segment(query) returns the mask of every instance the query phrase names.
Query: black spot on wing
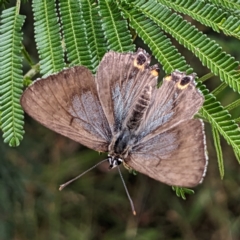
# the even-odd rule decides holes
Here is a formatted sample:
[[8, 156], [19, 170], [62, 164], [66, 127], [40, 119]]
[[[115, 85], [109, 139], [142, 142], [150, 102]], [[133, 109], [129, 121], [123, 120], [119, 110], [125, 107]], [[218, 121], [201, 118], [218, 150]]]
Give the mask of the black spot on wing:
[[147, 60], [146, 56], [142, 54], [140, 54], [138, 55], [136, 61], [137, 59], [137, 64], [139, 65], [143, 65]]
[[184, 76], [181, 80], [180, 85], [183, 86], [187, 85], [191, 80], [191, 78], [187, 76], [185, 78]]

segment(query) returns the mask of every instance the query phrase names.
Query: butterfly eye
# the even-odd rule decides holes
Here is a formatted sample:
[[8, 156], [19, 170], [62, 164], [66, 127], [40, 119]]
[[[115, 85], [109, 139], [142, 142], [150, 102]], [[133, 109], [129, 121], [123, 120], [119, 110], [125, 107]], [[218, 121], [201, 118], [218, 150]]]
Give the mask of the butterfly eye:
[[184, 76], [181, 80], [180, 84], [181, 86], [185, 86], [186, 85], [190, 82], [191, 78], [186, 76], [185, 78]]

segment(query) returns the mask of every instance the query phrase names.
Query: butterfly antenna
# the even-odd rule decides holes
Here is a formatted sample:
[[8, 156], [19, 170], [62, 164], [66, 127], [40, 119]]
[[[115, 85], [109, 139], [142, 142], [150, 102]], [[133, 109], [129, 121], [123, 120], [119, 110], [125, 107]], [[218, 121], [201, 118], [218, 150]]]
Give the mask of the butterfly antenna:
[[65, 183], [61, 185], [60, 185], [59, 189], [60, 191], [68, 185], [74, 181], [78, 179], [88, 172], [90, 171], [99, 165], [108, 160], [109, 159], [105, 159], [101, 161], [87, 170], [82, 173], [76, 177]]
[[131, 198], [127, 188], [121, 172], [119, 165], [117, 165], [117, 166], [119, 173], [120, 176], [124, 187], [128, 198], [131, 206], [133, 215], [136, 215], [136, 213], [133, 202]]

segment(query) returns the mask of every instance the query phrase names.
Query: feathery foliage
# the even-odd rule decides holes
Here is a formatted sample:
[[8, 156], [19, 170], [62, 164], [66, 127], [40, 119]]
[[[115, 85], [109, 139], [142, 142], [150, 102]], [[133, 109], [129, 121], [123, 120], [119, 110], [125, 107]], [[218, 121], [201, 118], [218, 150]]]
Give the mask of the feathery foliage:
[[22, 58], [21, 54], [22, 44], [22, 34], [21, 29], [24, 22], [25, 16], [19, 15], [18, 9], [17, 7], [13, 7], [3, 11], [1, 16], [0, 29], [0, 94], [1, 126], [3, 133], [4, 142], [9, 143], [10, 146], [18, 146], [23, 137], [23, 111], [20, 105], [20, 99], [22, 92], [23, 83], [22, 68]]
[[184, 0], [176, 1], [158, 0], [158, 2], [163, 4], [168, 7], [178, 12], [189, 15], [189, 16], [203, 24], [210, 27], [215, 31], [218, 32], [222, 31], [224, 34], [236, 37], [236, 38], [240, 39], [240, 29], [239, 27], [240, 23], [240, 19], [223, 10], [223, 9], [212, 4], [206, 3], [204, 1], [198, 0], [197, 1], [193, 0], [188, 1]]
[[205, 101], [203, 106], [199, 112], [202, 116], [204, 118], [215, 128], [219, 131], [220, 134], [224, 137], [228, 144], [232, 146], [237, 159], [239, 159], [240, 157], [240, 130], [238, 126], [234, 120], [232, 119], [230, 114], [216, 99], [213, 95], [208, 93], [209, 92], [204, 85], [200, 85], [200, 82], [198, 86], [200, 90], [201, 90], [205, 97]]
[[52, 1], [42, 0], [44, 1], [33, 0], [33, 5], [34, 18], [35, 34], [35, 38], [40, 59], [40, 70], [41, 74], [46, 75], [60, 71], [64, 67], [63, 54], [63, 50], [61, 44], [60, 33], [60, 29], [57, 16], [54, 2]]
[[182, 198], [182, 199], [186, 200], [186, 196], [184, 195], [189, 194], [187, 195], [191, 194], [194, 194], [194, 191], [192, 189], [179, 187], [172, 186], [172, 190], [175, 191], [177, 196]]
[[114, 51], [121, 52], [125, 52], [132, 51], [136, 48], [135, 47], [132, 42], [132, 37], [128, 29], [127, 21], [122, 18], [119, 10], [117, 6], [116, 2], [112, 1], [111, 2], [107, 0], [99, 0], [100, 14], [101, 14], [103, 30], [104, 30], [105, 37], [107, 41], [108, 48]]
[[209, 2], [211, 2], [217, 5], [217, 6], [221, 6], [232, 11], [235, 10], [240, 10], [240, 1], [238, 0], [233, 0], [229, 1], [223, 0], [209, 0]]
[[92, 65], [91, 69], [95, 71], [104, 54], [107, 50], [106, 40], [105, 38], [103, 29], [102, 24], [102, 19], [101, 19], [99, 10], [98, 6], [95, 2], [94, 0], [86, 0], [81, 2], [83, 19], [86, 25], [87, 35], [88, 42], [87, 43], [89, 47], [91, 53]]
[[187, 65], [185, 58], [179, 53], [176, 47], [171, 44], [171, 42], [161, 30], [160, 32], [157, 25], [152, 21], [141, 14], [133, 11], [125, 11], [123, 10], [126, 16], [129, 20], [130, 26], [135, 29], [138, 34], [143, 40], [150, 48], [156, 59], [162, 64], [163, 68], [167, 74], [171, 73], [173, 70], [177, 69], [181, 71], [192, 72], [192, 70], [189, 65]]
[[81, 2], [68, 0], [61, 0], [60, 3], [61, 20], [63, 31], [64, 43], [66, 47], [66, 51], [68, 59], [68, 61], [74, 65], [83, 65], [89, 68], [92, 68], [92, 62], [91, 55], [86, 32], [86, 26], [83, 20], [82, 16], [83, 12], [81, 8]]
[[223, 156], [221, 147], [220, 136], [219, 132], [214, 128], [216, 127], [212, 127], [212, 131], [213, 135], [214, 145], [217, 153], [218, 163], [219, 170], [221, 179], [223, 179], [224, 175], [224, 169]]
[[[29, 82], [29, 76], [34, 76], [38, 71], [38, 64], [40, 64], [40, 71], [42, 75], [50, 74], [61, 70], [67, 65], [84, 65], [94, 72], [106, 51], [111, 50], [122, 52], [134, 50], [135, 46], [133, 43], [136, 35], [149, 47], [153, 55], [160, 63], [167, 74], [176, 69], [189, 73], [193, 71], [191, 64], [187, 63], [183, 53], [172, 43], [170, 36], [181, 45], [192, 52], [212, 73], [203, 80], [213, 74], [219, 77], [222, 82], [212, 93], [199, 81], [197, 85], [204, 95], [205, 103], [198, 115], [212, 125], [214, 138], [222, 177], [224, 173], [218, 133], [231, 145], [237, 158], [240, 163], [240, 132], [235, 120], [231, 116], [228, 111], [240, 105], [240, 100], [230, 103], [226, 109], [216, 98], [228, 86], [240, 94], [240, 72], [238, 68], [239, 63], [230, 55], [223, 51], [221, 46], [188, 21], [181, 15], [186, 15], [205, 26], [229, 36], [240, 39], [240, 16], [232, 12], [240, 10], [240, 1], [225, 1], [177, 0], [173, 1], [159, 0], [120, 0], [116, 1], [112, 0], [59, 1], [59, 5], [54, 4], [54, 1], [41, 1], [33, 0], [35, 39], [40, 61], [34, 66], [30, 65], [30, 69], [26, 76], [25, 82]], [[4, 133], [5, 141], [18, 146], [21, 136], [13, 141], [13, 130], [7, 131], [18, 122], [22, 124], [21, 119], [16, 113], [21, 112], [19, 106], [14, 102], [19, 100], [22, 81], [20, 77], [22, 68], [20, 54], [21, 46], [20, 21], [22, 17], [12, 14], [12, 25], [6, 12], [2, 13], [2, 22], [6, 22], [1, 28], [1, 35], [4, 30], [7, 34], [3, 38], [1, 50], [7, 51], [0, 55], [2, 59], [1, 70], [7, 75], [0, 75], [3, 79], [1, 87], [2, 126]], [[15, 129], [22, 134], [22, 130], [19, 124]], [[18, 44], [13, 44], [12, 39], [16, 39]], [[18, 57], [14, 58], [16, 52], [18, 53]], [[8, 76], [11, 81], [6, 81]], [[67, 58], [65, 62], [64, 52]]]
[[2, 6], [4, 9], [9, 2], [9, 0], [1, 0], [0, 3], [0, 9]]
[[195, 54], [202, 61], [203, 65], [206, 65], [214, 74], [219, 76], [221, 80], [227, 82], [229, 86], [233, 88], [234, 91], [238, 91], [240, 94], [240, 72], [235, 68], [238, 66], [238, 62], [234, 60], [234, 58], [222, 51], [221, 47], [214, 41], [210, 39], [199, 31], [195, 27], [185, 20], [180, 16], [176, 14], [171, 12], [168, 8], [154, 1], [150, 1], [146, 2], [141, 0], [133, 3], [137, 10], [151, 19], [156, 23], [165, 31], [173, 36], [182, 45], [187, 48]]

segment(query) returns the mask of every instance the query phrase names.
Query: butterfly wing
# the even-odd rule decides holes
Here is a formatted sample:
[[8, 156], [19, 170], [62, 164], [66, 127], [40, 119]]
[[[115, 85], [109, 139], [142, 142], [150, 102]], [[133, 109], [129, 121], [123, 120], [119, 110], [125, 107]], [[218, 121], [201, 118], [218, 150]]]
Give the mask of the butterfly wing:
[[204, 98], [201, 92], [196, 88], [194, 78], [196, 77], [193, 75], [187, 75], [183, 73], [176, 70], [168, 77], [164, 78], [162, 86], [159, 88], [155, 88], [152, 95], [152, 101], [150, 106], [146, 115], [146, 119], [140, 127], [141, 137], [143, 142], [161, 133], [186, 120], [193, 118], [194, 114], [196, 114], [201, 107], [204, 101]]
[[96, 76], [96, 80], [99, 97], [105, 114], [110, 125], [111, 130], [115, 133], [121, 130], [126, 118], [133, 107], [135, 102], [137, 101], [145, 86], [149, 85], [155, 87], [157, 83], [157, 77], [154, 71], [154, 68], [149, 68], [150, 57], [143, 49], [138, 49], [137, 53], [117, 53], [111, 51], [105, 54], [98, 68]]
[[128, 159], [126, 161], [127, 165], [138, 171], [166, 184], [174, 186], [189, 187], [193, 187], [201, 182], [205, 174], [207, 165], [205, 138], [202, 120], [191, 119], [183, 122], [143, 143], [140, 143], [133, 147], [132, 152]]
[[71, 139], [97, 151], [106, 152], [111, 138], [111, 132], [106, 118], [100, 103], [97, 93], [96, 85], [92, 73], [86, 68], [81, 66], [67, 69], [55, 75], [48, 76], [47, 78], [38, 80], [26, 89], [21, 98], [21, 104], [24, 110], [33, 118], [45, 126]]

